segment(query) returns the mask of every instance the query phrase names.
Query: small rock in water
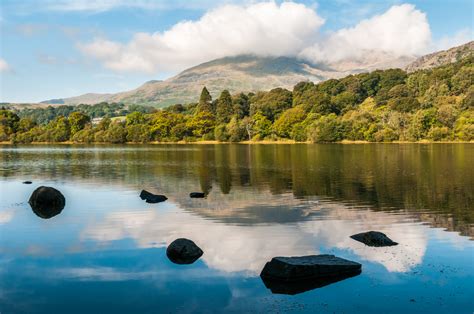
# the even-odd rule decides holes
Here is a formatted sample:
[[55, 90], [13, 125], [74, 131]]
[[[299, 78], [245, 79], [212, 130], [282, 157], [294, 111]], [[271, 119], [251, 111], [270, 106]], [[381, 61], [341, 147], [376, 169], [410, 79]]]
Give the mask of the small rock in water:
[[34, 213], [41, 218], [48, 219], [57, 215], [62, 211], [65, 206], [65, 199], [61, 192], [51, 187], [41, 186], [36, 189], [32, 194], [29, 199], [29, 203]]
[[204, 198], [206, 196], [205, 193], [201, 192], [191, 192], [190, 194], [190, 198]]
[[156, 203], [163, 202], [167, 200], [167, 197], [163, 195], [156, 195], [149, 192], [145, 190], [142, 190], [140, 194], [140, 198], [148, 203]]
[[353, 274], [361, 271], [361, 264], [340, 258], [333, 255], [315, 255], [295, 257], [275, 257], [269, 262], [267, 262], [262, 271], [260, 277], [265, 278], [274, 279], [288, 282], [301, 280], [335, 276], [349, 274]]
[[188, 239], [183, 238], [179, 238], [172, 242], [167, 248], [166, 252], [167, 256], [173, 263], [180, 264], [192, 264], [203, 255], [203, 251], [192, 241]]
[[367, 246], [378, 247], [393, 246], [398, 245], [398, 243], [393, 241], [384, 234], [385, 233], [374, 231], [368, 231], [370, 232], [366, 232], [357, 234], [351, 236], [351, 238], [355, 240], [363, 243], [367, 245]]
[[32, 181], [23, 181], [25, 182], [21, 182], [24, 184], [32, 184]]

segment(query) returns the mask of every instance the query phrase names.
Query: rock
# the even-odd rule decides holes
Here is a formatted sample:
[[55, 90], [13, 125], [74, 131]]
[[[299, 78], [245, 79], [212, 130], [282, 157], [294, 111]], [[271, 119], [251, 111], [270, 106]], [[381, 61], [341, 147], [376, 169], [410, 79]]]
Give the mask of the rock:
[[262, 280], [267, 289], [270, 289], [273, 294], [282, 294], [293, 295], [308, 291], [319, 288], [359, 275], [361, 273], [361, 269], [352, 273], [348, 273], [340, 275], [329, 276], [325, 276], [317, 278], [308, 279], [304, 279], [290, 282], [266, 278], [267, 277], [262, 277]]
[[48, 219], [57, 215], [62, 212], [62, 211], [65, 206], [65, 199], [62, 193], [54, 188], [44, 186], [40, 186], [33, 192], [29, 199], [29, 203], [34, 213], [41, 218]]
[[206, 196], [205, 193], [199, 192], [193, 192], [191, 193], [190, 194], [190, 198], [204, 198]]
[[393, 241], [389, 238], [383, 233], [375, 231], [368, 231], [370, 232], [366, 232], [357, 234], [351, 236], [351, 238], [355, 240], [363, 243], [367, 245], [368, 246], [377, 247], [381, 247], [398, 245], [398, 243]]
[[282, 282], [294, 282], [322, 278], [328, 278], [349, 275], [353, 275], [361, 272], [361, 264], [340, 258], [333, 255], [309, 255], [311, 256], [289, 257], [274, 257], [271, 261], [266, 263], [260, 275], [263, 279], [276, 280]]
[[140, 198], [148, 203], [156, 203], [163, 202], [167, 200], [167, 197], [163, 195], [156, 195], [149, 192], [145, 190], [142, 190], [140, 194]]
[[32, 181], [23, 181], [25, 182], [21, 182], [24, 184], [32, 184]]
[[167, 256], [173, 263], [180, 264], [192, 264], [203, 255], [203, 251], [192, 241], [188, 239], [183, 238], [179, 238], [172, 242], [167, 248], [166, 252]]

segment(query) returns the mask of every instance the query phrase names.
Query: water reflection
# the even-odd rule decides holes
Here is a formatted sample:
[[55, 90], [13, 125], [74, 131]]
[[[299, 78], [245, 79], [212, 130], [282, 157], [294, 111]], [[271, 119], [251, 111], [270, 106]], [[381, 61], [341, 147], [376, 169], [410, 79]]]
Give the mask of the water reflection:
[[277, 294], [284, 294], [293, 295], [316, 289], [341, 281], [345, 280], [352, 277], [358, 276], [362, 272], [359, 270], [357, 272], [328, 277], [322, 277], [314, 279], [308, 280], [302, 280], [294, 282], [284, 282], [270, 279], [262, 277], [262, 280], [266, 288], [270, 289], [272, 293]]
[[[215, 146], [197, 145], [128, 146], [62, 146], [55, 148], [38, 146], [0, 149], [0, 312], [154, 312], [157, 308], [166, 312], [190, 312], [199, 308], [207, 312], [266, 312], [270, 311], [333, 312], [460, 312], [472, 308], [473, 242], [463, 235], [473, 236], [472, 214], [473, 179], [472, 170], [473, 149], [468, 145], [313, 145], [273, 145], [265, 146], [221, 145]], [[299, 256], [313, 254], [333, 254], [363, 264], [364, 271], [361, 275], [335, 283], [321, 282], [317, 286], [281, 287], [262, 282], [258, 276], [265, 262], [276, 256]], [[53, 186], [62, 192], [67, 200], [67, 209], [52, 220], [36, 219], [27, 202], [34, 189], [42, 185]], [[194, 263], [183, 267], [168, 260], [165, 248], [176, 238], [190, 238], [206, 253]], [[350, 235], [369, 230], [381, 230], [400, 245], [375, 249], [353, 240]], [[156, 204], [146, 204], [137, 195], [143, 189], [167, 195], [169, 200]], [[208, 193], [205, 199], [191, 199], [189, 195], [193, 190]], [[111, 306], [103, 308], [96, 304], [99, 299]], [[274, 295], [270, 292], [296, 294], [292, 296]], [[33, 185], [21, 184], [26, 179], [32, 179]], [[342, 294], [346, 302], [339, 302]]]
[[[474, 171], [470, 161], [474, 159], [474, 145], [466, 144], [421, 145], [417, 144], [389, 144], [385, 145], [166, 145], [144, 146], [59, 146], [55, 148], [38, 146], [15, 148], [4, 145], [0, 151], [2, 166], [0, 173], [3, 177], [49, 177], [61, 180], [80, 180], [99, 185], [124, 184], [139, 189], [150, 187], [167, 194], [181, 195], [198, 189], [209, 195], [210, 201], [205, 204], [207, 208], [221, 205], [214, 203], [213, 195], [226, 201], [233, 190], [248, 187], [247, 191], [241, 195], [234, 193], [233, 200], [244, 201], [250, 189], [256, 195], [261, 191], [270, 191], [271, 195], [292, 194], [296, 199], [317, 197], [333, 199], [350, 205], [360, 205], [383, 211], [402, 210], [431, 225], [457, 231], [464, 235], [474, 236], [474, 212], [471, 207], [474, 200]], [[235, 211], [225, 220], [242, 220], [246, 223], [259, 223], [271, 219], [279, 219], [274, 216], [259, 217], [244, 211]], [[306, 220], [306, 215], [291, 213], [296, 215], [293, 219]], [[192, 202], [185, 205], [196, 206]], [[259, 214], [265, 215], [263, 208]]]

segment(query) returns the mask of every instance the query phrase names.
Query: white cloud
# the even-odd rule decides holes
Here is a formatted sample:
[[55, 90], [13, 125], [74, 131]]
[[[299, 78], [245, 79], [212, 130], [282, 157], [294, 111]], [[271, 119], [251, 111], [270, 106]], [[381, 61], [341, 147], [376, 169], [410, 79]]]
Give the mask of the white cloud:
[[301, 4], [286, 2], [279, 5], [274, 2], [263, 2], [246, 6], [226, 5], [210, 11], [197, 21], [187, 21], [181, 22], [164, 32], [158, 32], [153, 34], [143, 33], [136, 34], [128, 44], [122, 44], [103, 39], [95, 39], [92, 43], [78, 45], [85, 54], [95, 57], [102, 62], [109, 69], [120, 71], [132, 71], [153, 72], [161, 70], [176, 70], [215, 58], [232, 55], [251, 53], [261, 55], [295, 55], [305, 47], [309, 41], [318, 37], [318, 29], [325, 21], [313, 10]]
[[113, 42], [104, 38], [96, 38], [91, 42], [78, 44], [83, 53], [100, 61], [104, 67], [118, 72], [123, 71], [153, 73], [166, 71], [173, 72], [220, 57], [244, 54], [253, 54], [267, 56], [296, 56], [313, 62], [330, 64], [341, 61], [366, 61], [369, 51], [373, 62], [383, 64], [396, 58], [418, 56], [433, 50], [430, 27], [425, 14], [410, 4], [394, 5], [385, 12], [363, 20], [353, 27], [346, 28], [330, 33], [320, 33], [320, 27], [326, 22], [318, 14], [314, 8], [292, 2], [284, 2], [280, 4], [271, 1], [241, 5], [225, 5], [209, 11], [197, 21], [182, 21], [164, 32], [148, 33], [136, 33], [128, 43]]
[[337, 61], [349, 58], [355, 59], [363, 57], [367, 51], [378, 51], [396, 56], [404, 56], [419, 55], [425, 53], [429, 47], [431, 42], [431, 36], [430, 27], [425, 14], [409, 4], [405, 4], [392, 7], [384, 13], [362, 21], [352, 28], [344, 28], [330, 35], [324, 40], [316, 43], [312, 46], [302, 51], [301, 56], [316, 61]]
[[0, 73], [2, 72], [6, 72], [11, 70], [11, 67], [10, 66], [4, 59], [0, 58]]

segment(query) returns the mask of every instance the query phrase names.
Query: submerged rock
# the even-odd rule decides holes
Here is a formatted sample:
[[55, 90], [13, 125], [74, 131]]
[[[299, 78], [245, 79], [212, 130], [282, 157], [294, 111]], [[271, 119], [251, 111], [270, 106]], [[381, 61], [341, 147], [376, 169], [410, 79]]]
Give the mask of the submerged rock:
[[205, 193], [201, 192], [191, 192], [190, 194], [190, 198], [204, 198], [206, 196]]
[[289, 257], [274, 257], [271, 261], [266, 263], [260, 275], [262, 279], [273, 280], [283, 282], [295, 282], [321, 278], [335, 278], [340, 276], [353, 275], [360, 273], [361, 269], [361, 264], [340, 258], [333, 255], [309, 255], [311, 256]]
[[378, 247], [391, 246], [398, 245], [398, 243], [393, 241], [384, 234], [385, 233], [374, 231], [368, 231], [370, 232], [366, 232], [357, 234], [351, 236], [351, 238], [355, 240], [363, 243], [367, 245], [367, 246]]
[[192, 241], [188, 239], [183, 238], [179, 238], [172, 242], [167, 248], [166, 252], [167, 256], [173, 263], [180, 264], [192, 264], [203, 255], [203, 251]]
[[163, 202], [167, 200], [167, 197], [163, 195], [156, 195], [149, 192], [145, 190], [142, 190], [140, 194], [140, 198], [148, 203], [156, 203]]
[[28, 181], [24, 181], [21, 183], [26, 184], [32, 184], [32, 181], [30, 181], [26, 180]]
[[41, 218], [48, 219], [57, 215], [62, 212], [62, 211], [65, 206], [65, 199], [62, 193], [54, 188], [44, 186], [40, 186], [33, 192], [29, 199], [29, 203], [34, 213]]

